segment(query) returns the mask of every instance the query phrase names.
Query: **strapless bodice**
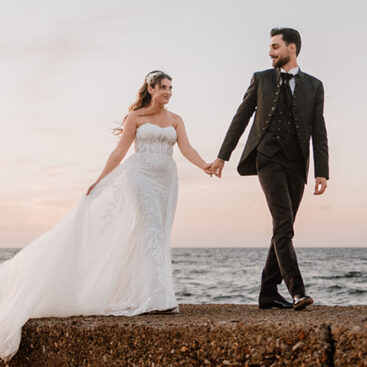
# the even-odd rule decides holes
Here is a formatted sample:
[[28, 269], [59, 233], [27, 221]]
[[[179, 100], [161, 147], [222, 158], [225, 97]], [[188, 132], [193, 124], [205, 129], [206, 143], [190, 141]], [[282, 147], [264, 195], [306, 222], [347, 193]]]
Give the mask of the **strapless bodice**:
[[168, 155], [172, 157], [173, 151], [173, 147], [177, 140], [177, 136], [176, 129], [172, 126], [165, 127], [161, 127], [155, 124], [151, 123], [144, 123], [137, 128], [135, 138], [135, 153], [159, 153]]

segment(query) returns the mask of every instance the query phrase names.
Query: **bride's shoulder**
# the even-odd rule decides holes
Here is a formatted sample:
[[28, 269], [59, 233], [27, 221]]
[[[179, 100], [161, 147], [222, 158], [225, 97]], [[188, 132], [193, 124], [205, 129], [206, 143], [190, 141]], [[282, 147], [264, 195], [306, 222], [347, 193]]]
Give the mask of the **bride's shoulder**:
[[142, 112], [138, 110], [134, 110], [136, 111], [131, 111], [127, 114], [127, 118], [131, 120], [136, 119], [137, 119], [142, 116]]
[[177, 128], [178, 125], [183, 124], [183, 119], [177, 114], [170, 111], [166, 111], [169, 113], [170, 117], [172, 120], [176, 128]]
[[145, 115], [143, 110], [142, 109], [138, 109], [140, 110], [131, 111], [126, 115], [126, 119], [130, 121], [130, 122], [134, 122], [138, 124], [139, 120], [140, 119]]
[[126, 128], [133, 129], [130, 131], [132, 131], [138, 127], [139, 123], [139, 115], [135, 112], [137, 111], [132, 111], [128, 113], [127, 113], [124, 119], [124, 127]]

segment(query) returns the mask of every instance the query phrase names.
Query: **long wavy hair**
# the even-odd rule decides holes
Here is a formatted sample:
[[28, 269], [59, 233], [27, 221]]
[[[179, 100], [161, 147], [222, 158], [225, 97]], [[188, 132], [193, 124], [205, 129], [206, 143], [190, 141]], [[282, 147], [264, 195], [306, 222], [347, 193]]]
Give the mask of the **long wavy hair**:
[[[137, 98], [135, 102], [129, 107], [128, 111], [131, 112], [140, 109], [149, 105], [151, 101], [151, 96], [147, 89], [149, 84], [153, 89], [157, 83], [161, 86], [161, 80], [165, 79], [172, 80], [171, 76], [159, 70], [154, 70], [147, 74], [144, 80], [144, 83], [137, 93]], [[123, 126], [128, 115], [126, 115], [120, 124], [120, 126], [116, 128], [113, 128], [113, 135], [117, 135], [121, 134], [123, 130]]]

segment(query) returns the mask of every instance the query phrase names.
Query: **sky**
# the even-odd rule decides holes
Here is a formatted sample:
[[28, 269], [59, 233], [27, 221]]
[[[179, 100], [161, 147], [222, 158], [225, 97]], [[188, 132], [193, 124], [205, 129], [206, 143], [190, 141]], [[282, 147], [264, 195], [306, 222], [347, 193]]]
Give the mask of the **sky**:
[[[325, 90], [325, 117], [329, 141], [330, 177], [325, 195], [314, 196], [314, 169], [311, 155], [309, 175], [302, 202], [296, 218], [294, 245], [298, 247], [332, 247], [367, 246], [366, 211], [367, 204], [366, 141], [367, 131], [365, 107], [367, 77], [365, 71], [367, 52], [365, 44], [365, 18], [367, 6], [365, 1], [311, 1], [186, 0], [126, 1], [122, 0], [0, 1], [0, 170], [0, 247], [24, 247], [32, 240], [51, 228], [70, 212], [99, 175], [119, 139], [110, 133], [126, 113], [147, 73], [156, 69], [164, 70], [173, 77], [173, 96], [167, 108], [183, 117], [191, 144], [209, 163], [216, 158], [227, 129], [255, 71], [271, 68], [271, 61], [268, 55], [270, 29], [274, 27], [293, 27], [302, 35], [302, 49], [297, 61], [302, 70], [322, 80]], [[176, 145], [174, 153], [179, 175], [179, 197], [172, 235], [171, 247], [269, 247], [273, 224], [257, 176], [240, 176], [235, 170], [252, 124], [252, 119], [224, 170], [222, 179], [211, 178], [184, 159]]]

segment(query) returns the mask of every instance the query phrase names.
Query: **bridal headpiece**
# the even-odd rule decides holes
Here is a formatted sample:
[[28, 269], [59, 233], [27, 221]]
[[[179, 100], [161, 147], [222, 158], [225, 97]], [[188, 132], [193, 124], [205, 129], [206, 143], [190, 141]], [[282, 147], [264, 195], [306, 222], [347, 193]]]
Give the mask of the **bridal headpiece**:
[[157, 71], [149, 73], [146, 77], [146, 83], [150, 84], [154, 79], [155, 77], [159, 75], [164, 74], [162, 71]]

